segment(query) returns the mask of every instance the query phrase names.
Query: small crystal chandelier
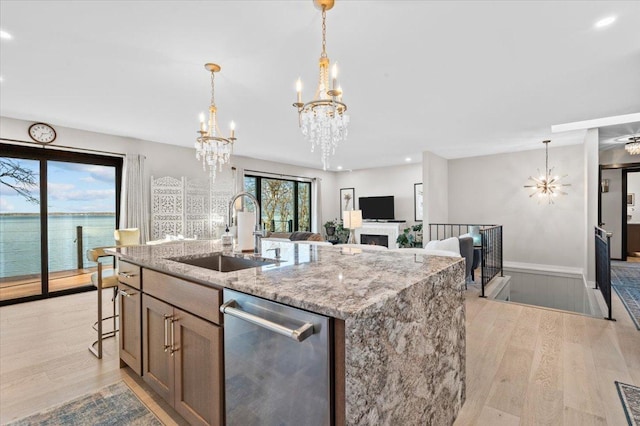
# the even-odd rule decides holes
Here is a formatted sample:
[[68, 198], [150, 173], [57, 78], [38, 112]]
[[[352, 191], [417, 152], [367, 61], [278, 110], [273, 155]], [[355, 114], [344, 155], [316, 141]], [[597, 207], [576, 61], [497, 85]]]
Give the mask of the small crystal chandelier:
[[631, 155], [640, 155], [640, 136], [629, 137], [629, 143], [628, 141], [625, 145], [625, 150]]
[[332, 74], [331, 85], [329, 85], [329, 71], [330, 61], [326, 52], [326, 11], [331, 9], [334, 5], [334, 0], [313, 0], [315, 6], [322, 11], [322, 50], [319, 62], [319, 80], [317, 89], [313, 100], [303, 104], [302, 97], [302, 84], [299, 78], [296, 83], [297, 101], [292, 105], [298, 109], [299, 117], [299, 125], [305, 138], [311, 142], [311, 149], [313, 153], [316, 146], [320, 147], [322, 154], [322, 163], [325, 171], [329, 166], [329, 156], [334, 154], [339, 142], [346, 140], [349, 116], [345, 114], [347, 107], [342, 101], [342, 89], [337, 84], [337, 67], [335, 63], [332, 68]]
[[[562, 184], [558, 182], [567, 175], [561, 177], [552, 175], [553, 168], [549, 168], [548, 163], [548, 144], [552, 141], [548, 140], [542, 141], [545, 145], [545, 175], [540, 175], [538, 178], [530, 176], [529, 179], [535, 184], [523, 186], [526, 188], [534, 188], [535, 190], [529, 195], [532, 197], [537, 194], [540, 199], [546, 196], [549, 204], [553, 204], [553, 198], [560, 194], [564, 196], [568, 194], [560, 189], [571, 185], [569, 184]], [[538, 171], [540, 173], [539, 168]]]
[[235, 124], [232, 120], [230, 124], [230, 137], [226, 138], [219, 136], [221, 133], [219, 129], [216, 115], [217, 111], [214, 98], [215, 92], [214, 80], [215, 78], [215, 73], [222, 69], [219, 65], [212, 63], [206, 63], [205, 68], [211, 73], [211, 98], [209, 112], [208, 125], [205, 121], [205, 117], [204, 113], [200, 113], [200, 125], [199, 136], [195, 144], [196, 154], [196, 159], [201, 160], [205, 171], [208, 164], [210, 170], [211, 182], [215, 181], [216, 172], [218, 168], [229, 162], [235, 139]]

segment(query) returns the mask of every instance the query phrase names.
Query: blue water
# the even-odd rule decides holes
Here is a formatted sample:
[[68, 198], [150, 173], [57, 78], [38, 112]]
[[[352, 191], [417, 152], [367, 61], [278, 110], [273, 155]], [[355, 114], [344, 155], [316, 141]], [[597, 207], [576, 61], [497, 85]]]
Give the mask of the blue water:
[[[115, 215], [80, 215], [50, 216], [48, 222], [49, 232], [49, 272], [78, 269], [77, 255], [76, 226], [83, 226], [83, 267], [95, 266], [95, 263], [86, 260], [86, 250], [94, 247], [114, 245]], [[39, 216], [25, 215], [0, 215], [0, 278], [34, 274], [40, 274], [40, 245], [41, 233]]]

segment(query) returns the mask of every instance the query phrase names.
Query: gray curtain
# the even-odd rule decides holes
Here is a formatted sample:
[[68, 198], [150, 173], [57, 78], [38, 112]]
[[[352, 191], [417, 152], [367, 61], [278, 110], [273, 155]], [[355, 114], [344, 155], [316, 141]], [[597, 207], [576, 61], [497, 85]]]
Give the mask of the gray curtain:
[[143, 244], [148, 241], [149, 231], [149, 197], [144, 176], [144, 166], [145, 156], [137, 154], [128, 154], [125, 159], [124, 176], [122, 186], [120, 228], [138, 228], [140, 232], [141, 243]]

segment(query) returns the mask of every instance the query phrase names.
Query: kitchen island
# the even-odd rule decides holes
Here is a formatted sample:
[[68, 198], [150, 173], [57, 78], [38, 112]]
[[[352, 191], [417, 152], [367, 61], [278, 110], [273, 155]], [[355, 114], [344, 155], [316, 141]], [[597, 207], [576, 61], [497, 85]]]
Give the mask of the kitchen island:
[[[451, 425], [464, 401], [465, 367], [464, 259], [355, 249], [269, 241], [262, 241], [262, 253], [273, 259], [275, 247], [281, 249], [281, 258], [267, 265], [230, 272], [220, 272], [172, 260], [176, 258], [196, 258], [204, 254], [222, 251], [221, 242], [215, 241], [174, 242], [162, 245], [122, 247], [115, 250], [121, 260], [141, 267], [143, 292], [147, 277], [162, 274], [191, 282], [196, 287], [226, 288], [329, 317], [335, 324], [332, 370], [332, 421], [336, 424], [363, 425], [368, 424]], [[171, 280], [167, 280], [165, 292], [171, 293]], [[248, 257], [253, 255], [226, 253], [233, 256]], [[213, 312], [219, 306], [211, 306]]]

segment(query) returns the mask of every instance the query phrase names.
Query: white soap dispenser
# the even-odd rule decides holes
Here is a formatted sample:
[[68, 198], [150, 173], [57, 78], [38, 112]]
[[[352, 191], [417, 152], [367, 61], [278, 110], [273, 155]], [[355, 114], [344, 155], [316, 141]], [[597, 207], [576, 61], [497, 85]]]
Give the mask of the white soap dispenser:
[[233, 245], [233, 237], [230, 232], [229, 229], [228, 224], [225, 230], [225, 234], [222, 237], [222, 243], [223, 249], [232, 249]]

